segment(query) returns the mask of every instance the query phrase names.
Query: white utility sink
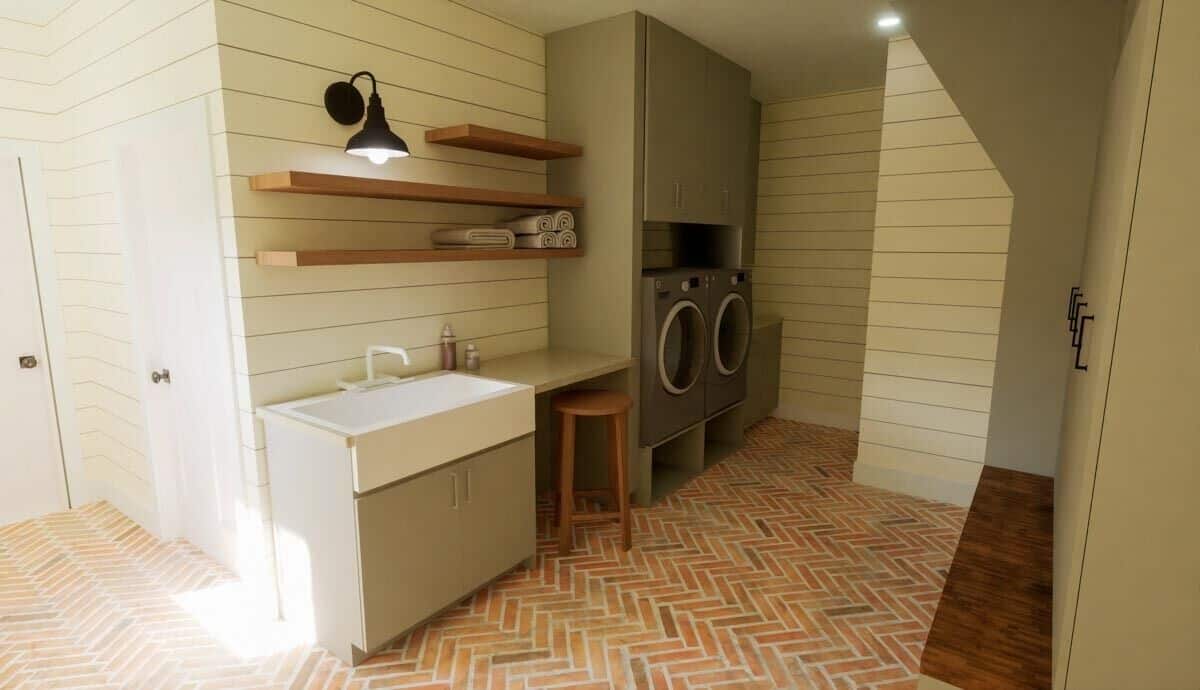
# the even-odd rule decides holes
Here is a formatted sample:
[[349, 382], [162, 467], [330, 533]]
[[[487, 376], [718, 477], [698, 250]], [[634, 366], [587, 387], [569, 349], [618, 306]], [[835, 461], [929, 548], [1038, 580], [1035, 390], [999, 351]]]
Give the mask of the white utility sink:
[[[344, 437], [352, 456], [355, 491], [360, 493], [394, 482], [534, 432], [534, 394], [533, 387], [452, 372], [439, 372], [368, 390], [347, 391], [273, 405], [258, 410], [266, 422], [285, 420], [306, 426], [317, 432]], [[273, 451], [268, 442], [268, 456]]]

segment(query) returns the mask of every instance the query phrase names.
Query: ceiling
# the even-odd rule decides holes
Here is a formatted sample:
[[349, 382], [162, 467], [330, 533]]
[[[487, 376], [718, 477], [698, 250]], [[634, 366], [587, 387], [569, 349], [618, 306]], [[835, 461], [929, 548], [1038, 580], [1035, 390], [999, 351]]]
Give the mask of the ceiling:
[[9, 19], [25, 23], [40, 25], [46, 24], [76, 0], [0, 0], [0, 18]]
[[636, 9], [655, 17], [751, 70], [753, 95], [763, 102], [882, 85], [884, 78], [887, 33], [874, 26], [877, 16], [891, 11], [887, 0], [458, 0], [463, 3], [541, 35]]

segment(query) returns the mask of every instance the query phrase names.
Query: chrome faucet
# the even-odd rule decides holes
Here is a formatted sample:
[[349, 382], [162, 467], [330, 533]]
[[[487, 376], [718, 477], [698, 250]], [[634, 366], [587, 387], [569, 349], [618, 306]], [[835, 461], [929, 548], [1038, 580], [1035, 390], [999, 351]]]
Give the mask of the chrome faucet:
[[361, 381], [352, 381], [338, 380], [337, 384], [340, 389], [351, 391], [360, 391], [400, 381], [398, 377], [387, 375], [375, 377], [373, 359], [375, 354], [384, 353], [398, 355], [402, 360], [405, 366], [409, 366], [411, 362], [407, 351], [401, 347], [377, 345], [371, 345], [366, 348], [366, 379]]

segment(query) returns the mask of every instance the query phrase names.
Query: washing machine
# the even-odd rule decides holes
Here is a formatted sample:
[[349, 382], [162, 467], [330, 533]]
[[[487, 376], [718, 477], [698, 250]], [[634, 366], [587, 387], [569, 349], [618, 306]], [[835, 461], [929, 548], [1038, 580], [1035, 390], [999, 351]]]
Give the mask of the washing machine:
[[747, 387], [747, 363], [751, 340], [752, 309], [751, 274], [748, 269], [709, 269], [708, 274], [708, 303], [709, 339], [711, 343], [705, 375], [705, 416], [708, 417], [745, 400]]
[[706, 311], [708, 304], [706, 269], [673, 268], [643, 272], [642, 281], [640, 443], [643, 447], [653, 445], [705, 418], [705, 394], [704, 377], [708, 361], [709, 327]]

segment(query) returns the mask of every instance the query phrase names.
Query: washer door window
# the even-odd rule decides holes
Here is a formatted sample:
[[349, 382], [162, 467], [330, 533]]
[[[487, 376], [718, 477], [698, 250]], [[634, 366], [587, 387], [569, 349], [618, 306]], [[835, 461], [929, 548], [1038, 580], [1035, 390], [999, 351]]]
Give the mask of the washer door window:
[[660, 330], [658, 346], [658, 370], [662, 386], [673, 395], [682, 395], [691, 389], [700, 378], [705, 364], [706, 330], [703, 315], [698, 306], [690, 300], [683, 300], [674, 304], [668, 313]]
[[749, 309], [742, 295], [735, 293], [729, 293], [720, 304], [715, 320], [714, 331], [714, 363], [719, 373], [725, 377], [737, 372], [746, 359], [750, 341], [750, 320]]

